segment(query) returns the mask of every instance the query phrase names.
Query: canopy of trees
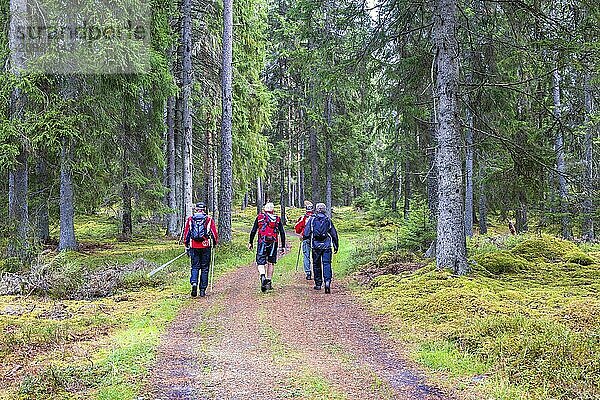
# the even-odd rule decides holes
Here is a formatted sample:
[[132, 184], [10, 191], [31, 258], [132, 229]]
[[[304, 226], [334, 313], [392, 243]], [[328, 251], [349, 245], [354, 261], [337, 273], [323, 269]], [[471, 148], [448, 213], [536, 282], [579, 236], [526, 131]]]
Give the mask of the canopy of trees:
[[[301, 206], [305, 198], [327, 203], [328, 207], [352, 204], [404, 219], [425, 200], [437, 229], [437, 265], [466, 273], [465, 236], [486, 232], [489, 215], [513, 221], [516, 232], [552, 227], [564, 237], [594, 241], [594, 221], [598, 219], [597, 101], [600, 66], [600, 4], [590, 0], [537, 0], [497, 2], [479, 0], [395, 1], [317, 0], [237, 0], [230, 2], [195, 0], [150, 0], [150, 43], [142, 61], [148, 68], [142, 73], [51, 73], [31, 68], [17, 74], [12, 66], [10, 12], [25, 6], [27, 0], [1, 0], [0, 5], [0, 58], [4, 67], [0, 74], [0, 153], [2, 234], [8, 254], [26, 260], [44, 243], [57, 242], [59, 249], [77, 249], [72, 220], [77, 216], [113, 208], [122, 222], [122, 240], [134, 235], [137, 221], [150, 218], [164, 222], [166, 234], [176, 238], [193, 201], [207, 201], [211, 213], [223, 212], [221, 228], [228, 231], [231, 206], [262, 205], [267, 199], [280, 203], [283, 215], [287, 206]], [[50, 226], [60, 226], [60, 237], [50, 237]]]

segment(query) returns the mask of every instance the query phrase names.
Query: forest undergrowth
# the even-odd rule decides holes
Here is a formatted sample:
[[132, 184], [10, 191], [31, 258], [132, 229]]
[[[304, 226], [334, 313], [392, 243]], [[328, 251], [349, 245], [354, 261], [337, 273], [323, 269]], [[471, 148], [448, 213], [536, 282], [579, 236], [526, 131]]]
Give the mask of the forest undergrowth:
[[[469, 398], [520, 399], [600, 399], [600, 273], [600, 245], [577, 245], [548, 234], [531, 234], [513, 235], [493, 226], [489, 235], [476, 236], [468, 242], [470, 274], [460, 277], [453, 276], [449, 271], [437, 271], [434, 264], [422, 257], [411, 243], [401, 242], [385, 221], [387, 231], [385, 242], [374, 253], [357, 250], [357, 255], [353, 256], [355, 275], [361, 284], [356, 290], [374, 312], [390, 317], [387, 329], [393, 337], [409, 346], [414, 360], [427, 367], [440, 385], [454, 388]], [[413, 221], [400, 223], [400, 233], [418, 242], [419, 216], [413, 213]]]
[[[132, 241], [117, 241], [118, 222], [103, 214], [79, 220], [76, 226], [81, 245], [80, 252], [57, 253], [49, 249], [26, 270], [18, 270], [6, 259], [2, 266], [3, 275], [19, 275], [33, 282], [20, 285], [26, 288], [21, 294], [0, 296], [0, 383], [0, 399], [135, 399], [153, 362], [160, 335], [181, 308], [189, 302], [189, 259], [184, 257], [151, 278], [146, 277], [149, 271], [181, 253], [184, 247], [175, 241], [163, 239], [163, 231], [150, 225], [140, 229]], [[234, 229], [234, 242], [217, 248], [215, 278], [233, 268], [248, 264], [253, 256], [243, 246], [247, 240], [244, 224], [235, 224]]]

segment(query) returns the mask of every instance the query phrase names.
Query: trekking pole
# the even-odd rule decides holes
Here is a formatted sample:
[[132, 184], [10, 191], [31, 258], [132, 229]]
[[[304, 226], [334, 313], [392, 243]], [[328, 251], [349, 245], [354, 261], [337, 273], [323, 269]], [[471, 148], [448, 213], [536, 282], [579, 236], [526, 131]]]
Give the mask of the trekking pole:
[[215, 262], [214, 264], [215, 250], [214, 242], [211, 238], [211, 254], [210, 269], [209, 273], [210, 283], [210, 290], [211, 294], [213, 292], [214, 274]]
[[297, 273], [298, 272], [299, 260], [302, 247], [303, 242], [301, 242], [299, 246], [298, 252], [296, 265], [295, 268], [295, 273]]
[[183, 252], [183, 253], [177, 256], [166, 263], [156, 268], [150, 272], [149, 272], [147, 276], [150, 277], [151, 277], [180, 258], [186, 254], [186, 251]]

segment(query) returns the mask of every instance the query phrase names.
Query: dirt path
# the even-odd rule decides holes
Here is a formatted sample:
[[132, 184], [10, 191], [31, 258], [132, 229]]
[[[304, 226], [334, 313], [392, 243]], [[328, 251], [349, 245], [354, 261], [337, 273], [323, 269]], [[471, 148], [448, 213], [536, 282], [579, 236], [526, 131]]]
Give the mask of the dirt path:
[[215, 292], [203, 299], [194, 300], [181, 312], [165, 334], [159, 347], [156, 367], [152, 372], [145, 399], [227, 399], [231, 400], [262, 399], [450, 399], [437, 389], [428, 385], [419, 373], [414, 371], [386, 338], [376, 330], [369, 315], [355, 303], [351, 294], [343, 287], [333, 286], [331, 296], [312, 289], [312, 284], [306, 281], [302, 274], [276, 273], [273, 293], [260, 294], [257, 272], [249, 265], [223, 277], [216, 286]]

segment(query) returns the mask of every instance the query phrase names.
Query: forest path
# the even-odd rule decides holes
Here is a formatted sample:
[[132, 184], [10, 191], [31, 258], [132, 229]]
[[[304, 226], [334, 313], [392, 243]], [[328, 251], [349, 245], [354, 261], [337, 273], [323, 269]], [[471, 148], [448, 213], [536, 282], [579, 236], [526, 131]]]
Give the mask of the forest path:
[[150, 382], [142, 399], [226, 399], [230, 400], [265, 399], [450, 399], [439, 390], [427, 384], [422, 375], [415, 371], [385, 335], [377, 331], [372, 317], [358, 305], [352, 294], [339, 282], [334, 282], [331, 295], [312, 289], [313, 281], [306, 281], [302, 272], [276, 270], [273, 282], [274, 290], [265, 294], [260, 293], [258, 275], [254, 266], [245, 266], [229, 273], [216, 282], [214, 292], [190, 302], [175, 319], [163, 336], [158, 352], [156, 365], [151, 373]]

